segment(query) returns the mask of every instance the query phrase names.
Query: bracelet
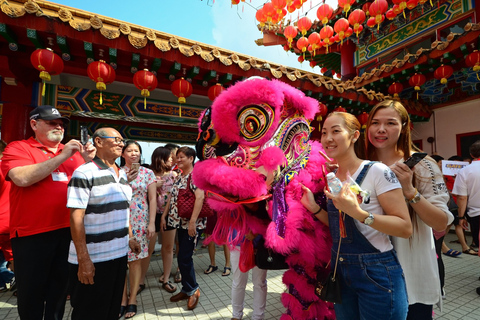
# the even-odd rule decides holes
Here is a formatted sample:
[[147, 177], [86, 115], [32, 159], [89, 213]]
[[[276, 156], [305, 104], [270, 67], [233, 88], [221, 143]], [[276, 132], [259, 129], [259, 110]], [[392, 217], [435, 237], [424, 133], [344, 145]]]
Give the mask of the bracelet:
[[318, 210], [319, 211], [317, 211], [314, 213], [312, 214], [315, 215], [321, 212], [322, 208], [320, 205]]
[[135, 237], [134, 238], [133, 236], [129, 238], [129, 241], [136, 240]]
[[460, 220], [464, 220], [465, 219], [466, 221], [466, 217], [464, 216], [460, 217], [457, 218]]
[[408, 203], [410, 203], [414, 204], [419, 202], [421, 198], [421, 195], [415, 187], [415, 192], [414, 196], [410, 199], [407, 199]]

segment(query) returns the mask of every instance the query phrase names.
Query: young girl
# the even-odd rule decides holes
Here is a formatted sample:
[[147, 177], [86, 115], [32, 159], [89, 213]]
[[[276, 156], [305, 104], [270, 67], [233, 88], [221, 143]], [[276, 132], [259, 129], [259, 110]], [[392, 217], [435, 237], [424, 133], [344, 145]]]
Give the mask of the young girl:
[[406, 240], [395, 236], [392, 240], [405, 274], [409, 303], [408, 320], [415, 319], [432, 319], [433, 304], [441, 303], [441, 293], [432, 228], [438, 231], [444, 231], [447, 225], [453, 221], [453, 216], [448, 210], [449, 195], [440, 170], [433, 159], [429, 157], [425, 158], [412, 169], [402, 162], [408, 158], [418, 149], [412, 145], [410, 134], [410, 121], [407, 111], [399, 101], [385, 100], [374, 107], [370, 113], [367, 122], [367, 131], [368, 138], [366, 151], [368, 159], [377, 160], [389, 166], [400, 182], [405, 200], [409, 204], [410, 217], [413, 227], [413, 235]]
[[[337, 269], [337, 278], [340, 279], [342, 303], [334, 306], [337, 319], [383, 319], [402, 320], [406, 317], [408, 303], [403, 272], [388, 235], [409, 238], [412, 228], [400, 186], [395, 176], [388, 167], [380, 163], [373, 163], [359, 159], [355, 154], [354, 145], [360, 135], [360, 124], [354, 115], [336, 111], [328, 116], [322, 128], [321, 141], [326, 154], [337, 162], [338, 168], [336, 175], [340, 180], [346, 181], [348, 173], [359, 183], [361, 188], [370, 192], [370, 200], [360, 204], [356, 195], [345, 185], [336, 197], [328, 191], [324, 192], [328, 198], [328, 214], [316, 204], [312, 193], [305, 186], [302, 202], [309, 211], [316, 213], [317, 218], [329, 225], [333, 241], [332, 251], [331, 268], [335, 267], [341, 233], [345, 232], [346, 236], [341, 241]], [[340, 219], [344, 220], [341, 224]]]

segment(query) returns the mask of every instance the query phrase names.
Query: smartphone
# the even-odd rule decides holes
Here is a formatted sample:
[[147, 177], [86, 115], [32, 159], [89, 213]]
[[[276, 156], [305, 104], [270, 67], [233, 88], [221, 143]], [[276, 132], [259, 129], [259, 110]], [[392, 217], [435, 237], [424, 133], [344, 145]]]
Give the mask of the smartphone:
[[81, 126], [80, 129], [80, 141], [82, 145], [86, 145], [89, 139], [88, 130], [85, 126]]
[[140, 165], [140, 163], [132, 163], [131, 170], [137, 170], [138, 172]]
[[415, 153], [409, 158], [404, 162], [407, 166], [411, 169], [419, 162], [428, 155], [426, 154], [428, 153], [422, 153], [418, 152], [416, 153]]

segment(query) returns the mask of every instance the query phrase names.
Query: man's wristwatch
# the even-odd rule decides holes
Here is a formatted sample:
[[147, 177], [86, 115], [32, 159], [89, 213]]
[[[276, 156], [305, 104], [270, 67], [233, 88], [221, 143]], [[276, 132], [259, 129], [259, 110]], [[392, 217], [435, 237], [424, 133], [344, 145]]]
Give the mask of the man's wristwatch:
[[458, 217], [459, 220], [463, 220], [467, 218], [464, 216], [461, 217]]
[[372, 213], [368, 212], [369, 214], [369, 216], [362, 222], [366, 225], [369, 226], [373, 224], [375, 218], [374, 217]]

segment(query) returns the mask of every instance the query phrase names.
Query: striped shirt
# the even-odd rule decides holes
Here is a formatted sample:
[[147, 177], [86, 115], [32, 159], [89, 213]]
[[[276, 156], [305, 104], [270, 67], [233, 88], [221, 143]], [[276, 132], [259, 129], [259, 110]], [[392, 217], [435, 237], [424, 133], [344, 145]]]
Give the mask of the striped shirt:
[[[126, 173], [119, 169], [119, 177], [115, 173], [114, 169], [109, 167], [96, 156], [92, 161], [84, 164], [75, 170], [68, 185], [68, 193], [67, 208], [85, 209], [84, 223], [85, 227], [86, 241], [88, 252], [93, 263], [103, 262], [126, 256], [128, 251], [129, 202], [131, 201], [132, 191], [127, 181]], [[71, 241], [68, 261], [73, 264], [78, 264], [76, 251], [73, 241]]]

